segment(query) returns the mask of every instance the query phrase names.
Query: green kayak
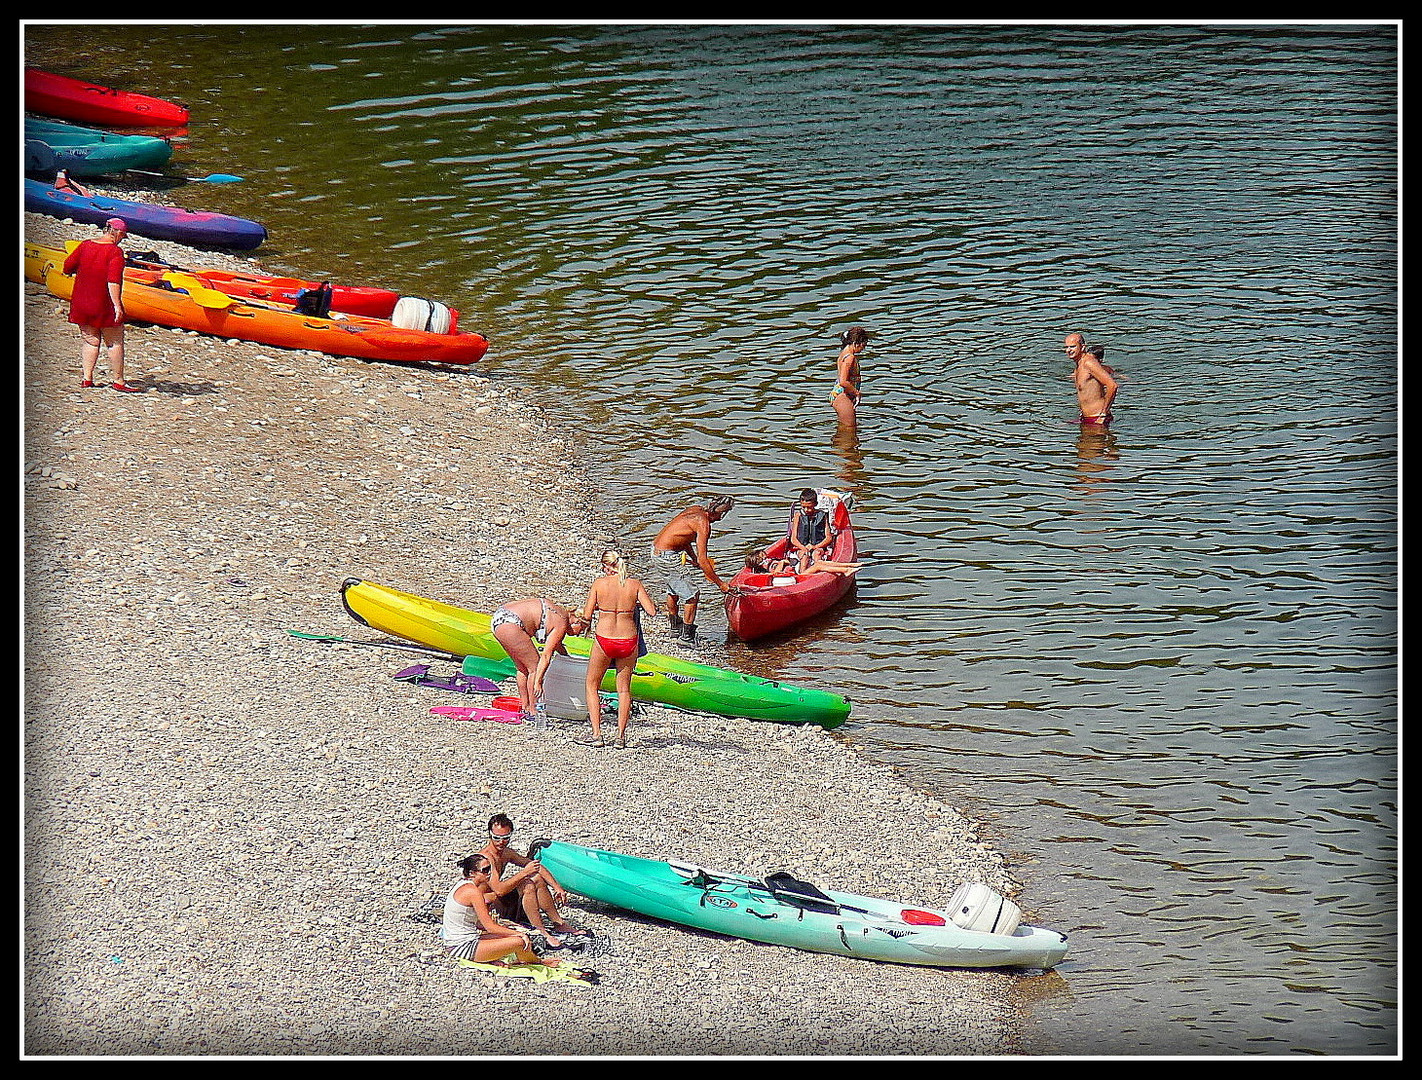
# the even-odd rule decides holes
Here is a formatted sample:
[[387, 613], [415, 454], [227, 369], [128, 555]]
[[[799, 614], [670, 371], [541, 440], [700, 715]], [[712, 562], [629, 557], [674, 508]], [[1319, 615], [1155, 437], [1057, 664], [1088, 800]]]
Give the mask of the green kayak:
[[820, 889], [784, 873], [760, 878], [714, 872], [692, 863], [641, 858], [559, 841], [538, 840], [530, 850], [565, 888], [588, 898], [654, 918], [728, 936], [811, 951], [897, 963], [942, 967], [1051, 969], [1067, 956], [1066, 936], [1054, 931], [1023, 925], [1016, 905], [979, 884], [960, 885], [944, 911], [907, 906], [903, 903]]
[[[650, 653], [639, 659], [632, 683], [633, 698], [690, 711], [760, 720], [817, 725], [831, 729], [846, 722], [851, 704], [842, 695], [748, 675], [663, 654]], [[392, 636], [410, 640], [447, 653], [472, 658], [469, 674], [485, 674], [487, 661], [507, 661], [507, 655], [490, 630], [490, 616], [358, 579], [348, 579], [342, 586], [342, 601], [348, 613], [359, 623]], [[592, 646], [590, 639], [568, 636], [563, 640], [570, 656], [587, 657]], [[615, 692], [615, 676], [610, 670], [602, 684], [603, 691]]]

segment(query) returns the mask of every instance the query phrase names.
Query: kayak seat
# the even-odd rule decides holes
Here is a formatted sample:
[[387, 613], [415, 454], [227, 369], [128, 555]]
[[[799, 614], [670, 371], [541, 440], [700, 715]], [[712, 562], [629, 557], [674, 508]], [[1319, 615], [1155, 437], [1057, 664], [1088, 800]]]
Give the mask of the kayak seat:
[[828, 914], [840, 914], [840, 905], [816, 886], [811, 883], [800, 880], [785, 871], [767, 875], [764, 882], [774, 899], [807, 911]]
[[668, 865], [680, 876], [684, 878], [688, 884], [706, 890], [715, 882], [705, 869], [697, 865], [674, 859], [668, 861]]

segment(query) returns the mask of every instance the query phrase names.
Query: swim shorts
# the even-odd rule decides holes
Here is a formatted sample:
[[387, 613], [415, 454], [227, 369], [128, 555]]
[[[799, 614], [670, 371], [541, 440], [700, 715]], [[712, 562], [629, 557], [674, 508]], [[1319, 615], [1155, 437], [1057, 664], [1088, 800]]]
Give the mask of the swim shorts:
[[664, 579], [666, 592], [684, 602], [699, 598], [700, 583], [692, 581], [686, 574], [687, 554], [681, 551], [663, 551], [653, 548], [651, 552], [651, 564]]

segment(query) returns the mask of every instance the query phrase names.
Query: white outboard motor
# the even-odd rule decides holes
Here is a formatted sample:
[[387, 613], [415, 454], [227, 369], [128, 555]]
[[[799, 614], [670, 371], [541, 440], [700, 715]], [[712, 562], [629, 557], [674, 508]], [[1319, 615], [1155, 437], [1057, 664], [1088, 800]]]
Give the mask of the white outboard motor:
[[400, 328], [421, 330], [439, 334], [449, 334], [453, 332], [454, 318], [450, 308], [441, 303], [418, 297], [400, 297], [396, 304], [391, 317], [392, 324]]
[[963, 929], [1011, 936], [1019, 926], [1022, 914], [1019, 906], [984, 885], [976, 883], [964, 883], [957, 888], [950, 900], [947, 910], [953, 923]]

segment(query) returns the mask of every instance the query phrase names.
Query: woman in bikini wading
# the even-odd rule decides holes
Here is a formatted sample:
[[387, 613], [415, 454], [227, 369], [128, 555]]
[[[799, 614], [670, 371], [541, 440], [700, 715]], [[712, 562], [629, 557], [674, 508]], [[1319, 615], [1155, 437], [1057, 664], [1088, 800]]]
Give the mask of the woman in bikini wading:
[[866, 348], [870, 335], [861, 327], [855, 326], [845, 332], [841, 337], [842, 348], [836, 363], [837, 381], [831, 393], [831, 402], [841, 425], [852, 426], [856, 423], [861, 374], [860, 357]]
[[601, 730], [601, 709], [599, 689], [608, 667], [615, 666], [618, 704], [616, 747], [626, 747], [626, 733], [631, 707], [631, 681], [638, 657], [640, 633], [636, 614], [639, 608], [649, 616], [655, 616], [657, 611], [641, 580], [629, 578], [626, 560], [616, 550], [607, 550], [601, 560], [602, 576], [594, 581], [580, 616], [590, 623], [596, 614], [596, 631], [589, 657], [585, 699], [588, 707], [594, 746], [605, 746]]
[[[506, 603], [495, 611], [491, 619], [491, 629], [495, 637], [517, 666], [516, 681], [523, 714], [532, 716], [538, 699], [542, 693], [542, 681], [555, 651], [568, 654], [562, 639], [571, 632], [576, 637], [586, 632], [587, 622], [578, 614], [539, 597]], [[540, 653], [536, 641], [544, 646]]]

